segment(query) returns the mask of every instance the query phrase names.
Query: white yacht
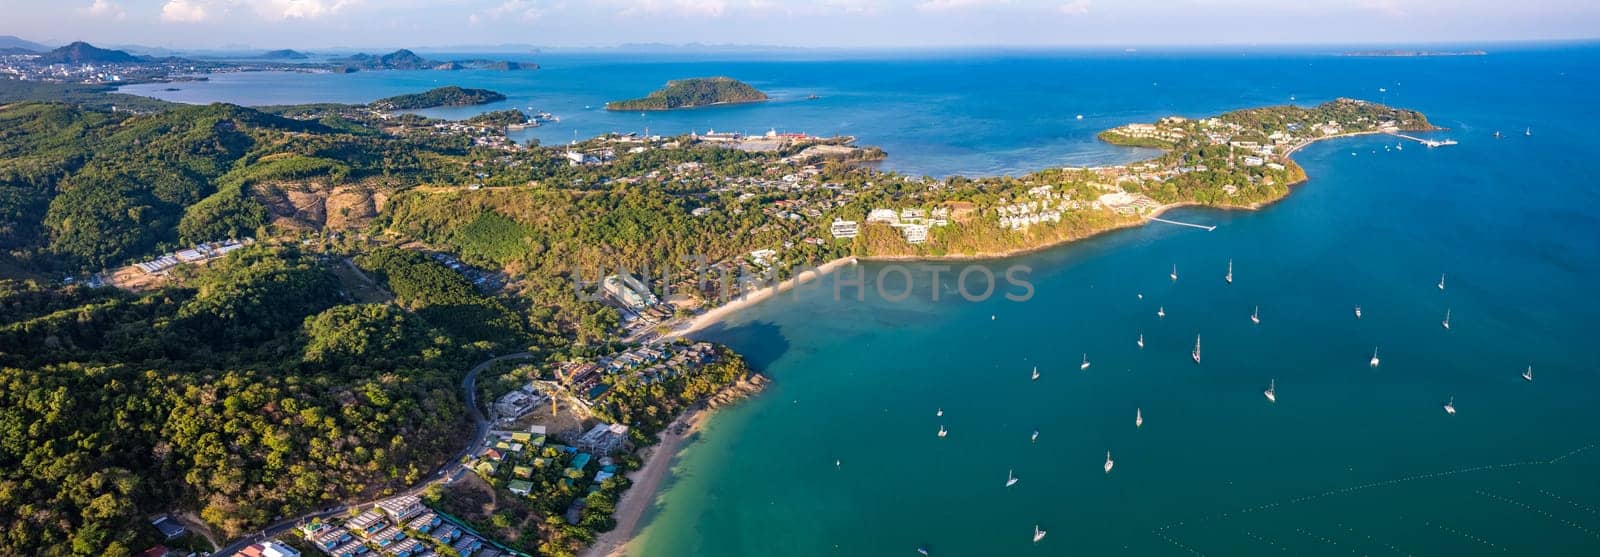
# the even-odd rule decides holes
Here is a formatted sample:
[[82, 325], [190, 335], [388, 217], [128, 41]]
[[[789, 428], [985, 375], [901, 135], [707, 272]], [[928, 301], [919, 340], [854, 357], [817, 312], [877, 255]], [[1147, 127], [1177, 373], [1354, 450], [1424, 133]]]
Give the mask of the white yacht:
[[1370, 367], [1377, 368], [1380, 364], [1380, 360], [1378, 356], [1378, 349], [1375, 347], [1373, 355], [1369, 363]]
[[1275, 378], [1270, 380], [1268, 389], [1263, 392], [1264, 396], [1271, 402], [1275, 403], [1276, 399], [1275, 390]]
[[1110, 451], [1107, 451], [1106, 456], [1106, 460], [1104, 466], [1104, 470], [1107, 474], [1112, 470], [1114, 465], [1114, 461], [1112, 460]]
[[1170, 277], [1172, 281], [1176, 281], [1178, 278], [1178, 274], [1176, 269], [1176, 265], [1174, 264], [1171, 272]]
[[1447, 311], [1442, 323], [1443, 328], [1447, 330], [1450, 329], [1450, 316], [1451, 312], [1450, 308], [1447, 308]]
[[1357, 319], [1360, 319], [1362, 316], [1362, 311], [1360, 306], [1356, 305], [1354, 309], [1354, 314]]
[[1041, 540], [1046, 536], [1046, 531], [1039, 528], [1039, 527], [1036, 523], [1033, 536], [1033, 542], [1037, 543]]
[[1447, 402], [1443, 407], [1446, 413], [1450, 415], [1456, 415], [1456, 410], [1453, 404], [1453, 394]]
[[1087, 359], [1086, 352], [1083, 356], [1082, 362], [1080, 365], [1080, 370], [1086, 370], [1090, 367], [1090, 363]]
[[1136, 415], [1135, 422], [1136, 428], [1141, 428], [1143, 422], [1142, 413], [1142, 409], [1136, 407]]
[[1200, 336], [1201, 335], [1197, 334], [1195, 346], [1191, 354], [1191, 356], [1195, 363], [1199, 364], [1201, 361], [1201, 347]]
[[1523, 379], [1527, 382], [1533, 381], [1533, 374], [1531, 364], [1521, 375]]
[[1032, 433], [1030, 439], [1031, 442], [1036, 442], [1039, 435], [1039, 431], [1036, 428]]
[[1525, 136], [1531, 136], [1531, 127], [1525, 129]]
[[1233, 264], [1231, 258], [1228, 263], [1228, 270], [1225, 279], [1226, 283], [1231, 284], [1233, 283]]
[[1138, 336], [1137, 345], [1140, 349], [1144, 348], [1145, 344], [1144, 339], [1142, 333]]
[[1032, 372], [1031, 378], [1035, 381], [1040, 378], [1040, 373], [1035, 365]]
[[941, 418], [943, 414], [942, 407], [936, 410], [936, 416]]
[[1259, 325], [1260, 321], [1259, 316], [1259, 306], [1256, 306], [1251, 318], [1252, 323]]
[[1157, 314], [1158, 318], [1164, 318], [1166, 314], [1164, 310], [1164, 306], [1158, 306], [1158, 310]]
[[1019, 481], [1019, 478], [1014, 476], [1013, 471], [1008, 469], [1008, 478], [1005, 484], [1006, 487], [1010, 487]]
[[938, 431], [937, 436], [940, 438], [945, 438], [947, 435], [947, 431], [945, 427], [941, 425]]
[[1445, 289], [1445, 274], [1442, 273], [1439, 281], [1437, 285], [1438, 289], [1442, 291]]

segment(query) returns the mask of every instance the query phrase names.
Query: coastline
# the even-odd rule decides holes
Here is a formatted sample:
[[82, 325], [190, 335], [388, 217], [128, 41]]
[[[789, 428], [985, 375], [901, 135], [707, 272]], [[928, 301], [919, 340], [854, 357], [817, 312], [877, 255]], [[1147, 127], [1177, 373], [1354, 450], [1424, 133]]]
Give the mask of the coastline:
[[748, 292], [723, 304], [696, 316], [686, 324], [678, 327], [662, 337], [667, 339], [676, 338], [701, 330], [760, 302], [787, 291], [799, 285], [803, 279], [807, 282], [818, 280], [832, 273], [845, 265], [858, 263], [858, 257], [848, 256], [828, 261], [815, 269], [815, 274], [806, 273], [811, 269], [805, 269], [801, 274], [783, 281], [775, 287], [762, 288], [753, 292]]

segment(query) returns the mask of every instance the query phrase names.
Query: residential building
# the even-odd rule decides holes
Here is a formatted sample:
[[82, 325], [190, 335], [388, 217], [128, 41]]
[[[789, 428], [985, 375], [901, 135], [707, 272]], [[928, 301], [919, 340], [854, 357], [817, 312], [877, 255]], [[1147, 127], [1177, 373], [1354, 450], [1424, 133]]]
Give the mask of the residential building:
[[628, 441], [629, 426], [621, 424], [611, 424], [601, 423], [594, 426], [580, 437], [574, 444], [581, 449], [587, 451], [602, 455], [607, 455], [622, 449]]
[[859, 232], [858, 224], [856, 221], [844, 220], [834, 220], [831, 225], [830, 230], [834, 238], [853, 238], [857, 236]]
[[378, 503], [377, 507], [385, 512], [395, 523], [399, 524], [428, 511], [427, 507], [423, 506], [419, 497], [412, 495], [406, 495], [385, 500]]
[[297, 550], [276, 541], [268, 541], [254, 544], [253, 544], [239, 551], [238, 555], [242, 557], [300, 557], [301, 553]]
[[167, 515], [163, 514], [149, 521], [160, 533], [167, 540], [171, 540], [181, 536], [187, 533], [186, 528], [181, 524]]
[[913, 244], [921, 244], [927, 241], [928, 227], [920, 224], [908, 224], [901, 227], [902, 234], [908, 243]]

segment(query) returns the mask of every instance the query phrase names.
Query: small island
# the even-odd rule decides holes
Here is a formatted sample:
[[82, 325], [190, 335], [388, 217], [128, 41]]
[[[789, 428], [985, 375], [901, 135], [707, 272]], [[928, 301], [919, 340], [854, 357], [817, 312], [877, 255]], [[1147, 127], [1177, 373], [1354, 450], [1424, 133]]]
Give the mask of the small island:
[[607, 103], [605, 109], [615, 111], [657, 111], [765, 101], [770, 98], [764, 93], [747, 84], [728, 77], [712, 77], [708, 78], [694, 78], [669, 81], [665, 87], [641, 98]]
[[505, 95], [491, 90], [483, 89], [470, 89], [457, 86], [446, 86], [419, 93], [402, 95], [380, 99], [371, 103], [371, 107], [381, 110], [411, 110], [450, 106], [464, 106], [485, 104], [506, 100]]

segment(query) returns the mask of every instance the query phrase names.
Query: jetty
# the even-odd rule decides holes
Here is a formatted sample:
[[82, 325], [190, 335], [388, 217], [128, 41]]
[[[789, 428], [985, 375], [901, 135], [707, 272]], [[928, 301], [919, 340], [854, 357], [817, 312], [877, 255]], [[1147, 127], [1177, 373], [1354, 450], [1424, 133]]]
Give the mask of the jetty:
[[1210, 226], [1183, 222], [1165, 219], [1157, 217], [1149, 217], [1149, 220], [1170, 224], [1201, 229], [1208, 231], [1214, 231], [1216, 227], [1215, 225], [1210, 225]]
[[1425, 139], [1404, 134], [1397, 131], [1385, 131], [1387, 134], [1401, 138], [1415, 141], [1422, 144], [1427, 147], [1432, 148], [1453, 145], [1457, 145], [1456, 141], [1452, 139], [1434, 140]]

